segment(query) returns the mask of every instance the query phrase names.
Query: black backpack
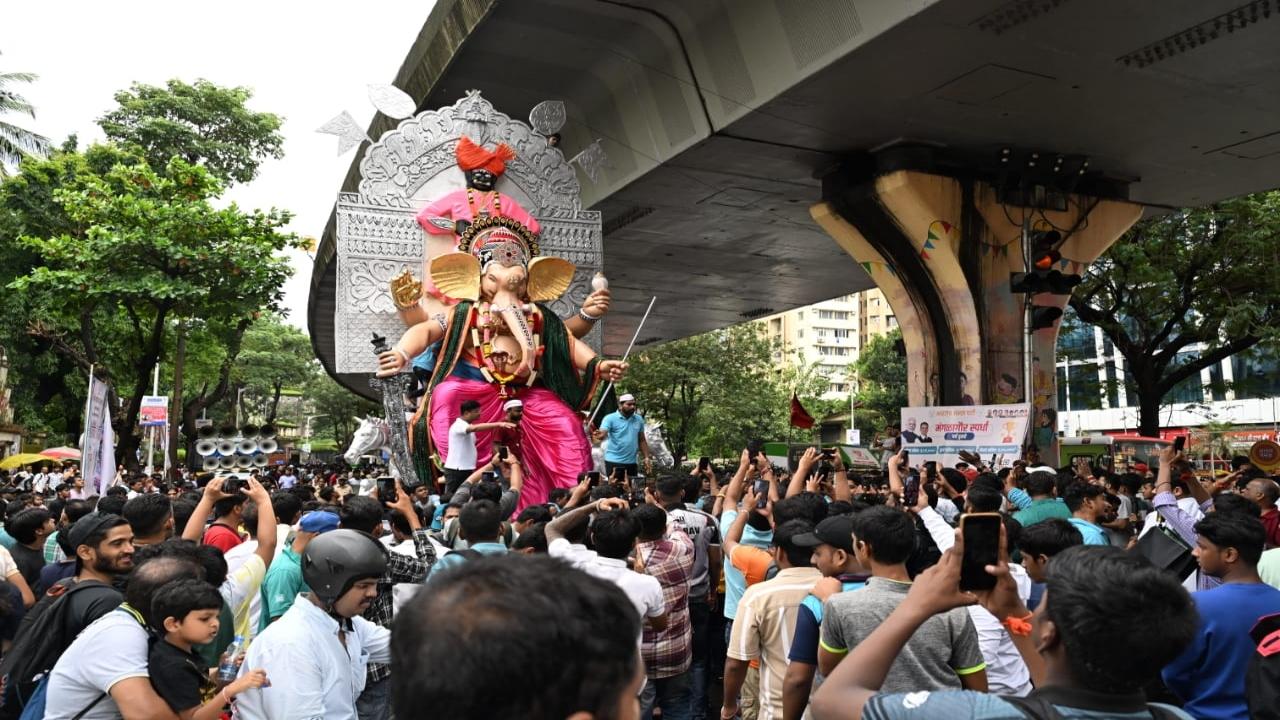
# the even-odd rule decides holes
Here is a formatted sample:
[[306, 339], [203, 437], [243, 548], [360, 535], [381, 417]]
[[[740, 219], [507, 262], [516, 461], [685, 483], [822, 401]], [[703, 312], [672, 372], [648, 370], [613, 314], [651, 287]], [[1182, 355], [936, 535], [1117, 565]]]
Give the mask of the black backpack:
[[0, 678], [3, 682], [3, 693], [0, 697], [0, 718], [16, 718], [37, 686], [41, 677], [53, 668], [59, 658], [75, 638], [67, 633], [70, 598], [77, 593], [94, 589], [110, 591], [119, 594], [112, 586], [93, 580], [57, 584], [28, 611], [19, 628], [12, 646], [0, 662]]
[[1257, 649], [1250, 661], [1246, 674], [1246, 697], [1250, 718], [1257, 720], [1280, 720], [1280, 613], [1262, 617], [1251, 630], [1250, 636], [1257, 644]]

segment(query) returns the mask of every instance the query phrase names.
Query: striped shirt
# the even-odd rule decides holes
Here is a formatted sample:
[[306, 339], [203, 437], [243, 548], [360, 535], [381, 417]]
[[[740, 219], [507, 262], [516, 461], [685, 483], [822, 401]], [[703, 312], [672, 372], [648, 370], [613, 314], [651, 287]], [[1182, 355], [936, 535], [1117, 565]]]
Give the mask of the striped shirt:
[[783, 687], [791, 641], [794, 634], [802, 602], [823, 575], [816, 568], [787, 568], [779, 571], [774, 578], [749, 587], [739, 602], [726, 657], [744, 661], [760, 659], [759, 720], [774, 720], [783, 717]]

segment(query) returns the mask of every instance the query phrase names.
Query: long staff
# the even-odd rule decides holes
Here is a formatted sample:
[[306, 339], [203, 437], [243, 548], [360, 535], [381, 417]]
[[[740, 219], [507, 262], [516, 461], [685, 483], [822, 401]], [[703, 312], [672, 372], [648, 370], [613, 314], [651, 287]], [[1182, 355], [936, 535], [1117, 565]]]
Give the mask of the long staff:
[[[656, 296], [653, 296], [643, 316], [636, 329], [625, 353], [622, 358], [622, 362], [626, 362], [651, 311], [656, 301]], [[588, 424], [593, 425], [596, 416], [603, 405], [610, 391], [614, 387], [614, 382], [610, 380], [601, 396], [601, 399], [589, 418]]]

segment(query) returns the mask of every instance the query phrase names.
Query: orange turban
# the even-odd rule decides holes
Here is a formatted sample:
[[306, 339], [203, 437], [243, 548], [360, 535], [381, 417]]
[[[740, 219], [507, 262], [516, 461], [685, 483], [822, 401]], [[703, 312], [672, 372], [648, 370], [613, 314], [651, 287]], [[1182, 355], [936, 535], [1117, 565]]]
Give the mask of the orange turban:
[[515, 157], [515, 152], [507, 144], [499, 144], [495, 151], [489, 151], [476, 144], [470, 138], [463, 136], [456, 147], [456, 155], [458, 166], [465, 172], [478, 169], [484, 169], [496, 176], [504, 174], [506, 162]]

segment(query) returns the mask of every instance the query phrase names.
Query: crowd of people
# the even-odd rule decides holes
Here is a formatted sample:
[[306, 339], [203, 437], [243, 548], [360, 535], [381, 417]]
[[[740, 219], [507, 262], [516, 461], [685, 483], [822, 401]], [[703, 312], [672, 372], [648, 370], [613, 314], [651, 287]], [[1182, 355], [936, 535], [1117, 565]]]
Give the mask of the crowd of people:
[[[722, 718], [1223, 718], [1276, 717], [1277, 671], [1265, 660], [1280, 657], [1280, 484], [1241, 458], [1228, 476], [1202, 482], [1171, 447], [1152, 473], [1116, 473], [1084, 463], [1050, 469], [1033, 456], [997, 469], [970, 455], [958, 467], [911, 466], [888, 445], [882, 478], [850, 478], [838, 452], [809, 448], [789, 472], [752, 447], [725, 469], [700, 461], [690, 469], [645, 473], [643, 427], [629, 395], [622, 411], [599, 424], [608, 464], [544, 498], [523, 497], [518, 405], [510, 407], [493, 460], [475, 468], [474, 418], [462, 420], [440, 479], [414, 487], [337, 467], [279, 468], [240, 478], [196, 473], [175, 482], [126, 473], [99, 497], [86, 495], [73, 469], [0, 478], [0, 638], [3, 718], [345, 718]], [[981, 545], [990, 561], [971, 567]]]

